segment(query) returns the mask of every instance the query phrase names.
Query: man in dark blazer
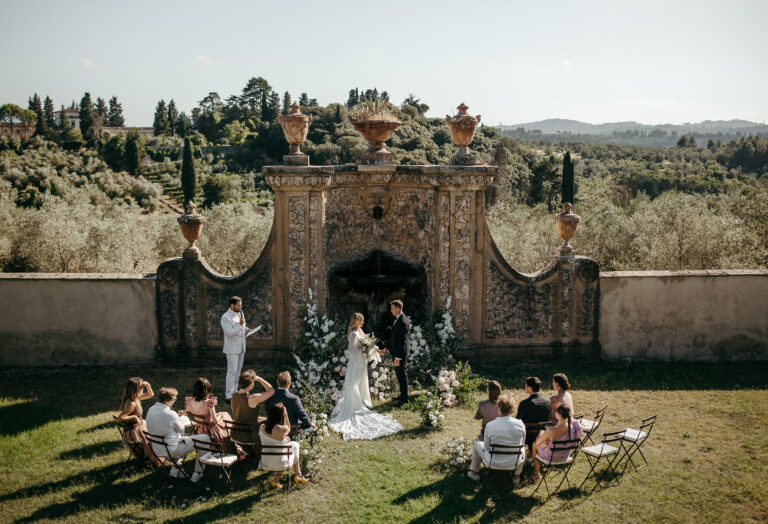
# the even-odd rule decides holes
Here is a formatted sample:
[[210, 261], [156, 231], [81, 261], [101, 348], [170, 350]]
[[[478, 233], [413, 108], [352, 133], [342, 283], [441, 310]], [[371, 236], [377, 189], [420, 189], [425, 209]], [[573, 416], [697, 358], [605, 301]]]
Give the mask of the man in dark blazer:
[[390, 304], [390, 310], [395, 319], [392, 327], [389, 347], [394, 359], [394, 367], [399, 386], [400, 392], [400, 396], [394, 400], [397, 402], [404, 403], [408, 401], [408, 392], [407, 361], [409, 353], [409, 342], [410, 322], [407, 316], [403, 312], [403, 302], [400, 300], [393, 300]]
[[526, 444], [529, 449], [538, 436], [539, 431], [543, 429], [544, 423], [550, 421], [551, 417], [551, 403], [549, 399], [539, 393], [541, 388], [541, 382], [539, 378], [535, 377], [527, 377], [525, 384], [525, 391], [530, 396], [519, 404], [516, 418], [521, 420], [526, 425]]
[[286, 409], [291, 426], [298, 425], [302, 433], [310, 433], [316, 429], [316, 426], [311, 422], [310, 418], [304, 409], [299, 397], [289, 391], [291, 383], [291, 377], [289, 371], [282, 371], [277, 378], [277, 388], [272, 396], [264, 402], [267, 410], [277, 403], [282, 403]]

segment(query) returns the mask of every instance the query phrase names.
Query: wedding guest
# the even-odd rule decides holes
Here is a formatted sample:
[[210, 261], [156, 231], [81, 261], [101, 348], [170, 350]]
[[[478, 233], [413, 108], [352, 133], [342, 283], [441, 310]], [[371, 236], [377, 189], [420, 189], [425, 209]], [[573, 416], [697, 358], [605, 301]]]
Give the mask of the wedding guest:
[[[511, 416], [514, 408], [514, 402], [507, 396], [500, 396], [497, 401], [499, 416], [495, 419], [487, 423], [484, 433], [484, 438], [475, 442], [470, 468], [468, 475], [473, 481], [479, 481], [479, 471], [481, 463], [497, 469], [515, 469], [513, 481], [514, 486], [519, 486], [520, 476], [525, 460], [525, 448], [521, 448], [521, 453], [517, 455], [509, 454], [491, 454], [492, 445], [509, 446], [523, 446], [526, 436], [526, 429], [522, 422]], [[512, 451], [508, 448], [498, 448], [507, 451]]]
[[[248, 451], [258, 458], [260, 449], [259, 426], [265, 419], [260, 416], [261, 404], [274, 394], [274, 389], [271, 385], [252, 370], [247, 370], [240, 375], [238, 384], [239, 390], [231, 396], [231, 405], [234, 421], [240, 423], [249, 425], [251, 429], [250, 433], [244, 434], [233, 432], [232, 437], [241, 442], [251, 442], [256, 445]], [[250, 393], [257, 381], [264, 387], [265, 391], [258, 393]]]
[[539, 431], [543, 429], [543, 425], [550, 420], [551, 410], [552, 412], [550, 400], [540, 394], [541, 384], [539, 377], [527, 377], [525, 384], [525, 391], [529, 396], [519, 404], [516, 418], [520, 419], [525, 425], [526, 429], [526, 446], [530, 447], [537, 438]]
[[[197, 434], [190, 437], [184, 435], [185, 428], [178, 413], [171, 409], [177, 398], [178, 392], [175, 388], [163, 387], [158, 391], [158, 402], [148, 410], [146, 418], [147, 432], [154, 435], [162, 436], [167, 444], [168, 450], [171, 458], [182, 457], [194, 450], [193, 438], [199, 440], [210, 442], [210, 437], [206, 434]], [[202, 468], [196, 455], [194, 472], [190, 480], [195, 484], [202, 476]], [[152, 449], [157, 456], [167, 456], [165, 447], [152, 443]], [[176, 462], [171, 470], [170, 475], [174, 477], [179, 477], [183, 473]]]
[[143, 411], [141, 401], [151, 398], [154, 394], [150, 384], [140, 378], [134, 377], [128, 379], [123, 392], [121, 404], [121, 412], [115, 420], [124, 426], [123, 441], [123, 446], [130, 451], [134, 447], [133, 451], [138, 461], [150, 461], [159, 465], [158, 459], [154, 455], [143, 432], [147, 429], [145, 422], [142, 418]]
[[280, 403], [284, 405], [287, 411], [291, 426], [298, 426], [302, 433], [306, 434], [314, 431], [316, 427], [311, 421], [309, 416], [304, 409], [300, 398], [289, 391], [291, 384], [291, 374], [287, 371], [282, 371], [277, 378], [277, 389], [274, 394], [266, 400], [265, 405], [267, 409], [271, 409], [275, 404]]
[[474, 420], [482, 420], [481, 432], [477, 438], [477, 440], [483, 440], [484, 436], [484, 431], [487, 423], [497, 418], [499, 413], [498, 411], [497, 400], [500, 395], [502, 390], [499, 381], [491, 380], [488, 384], [487, 388], [488, 400], [481, 401], [474, 416]]
[[555, 411], [559, 405], [567, 405], [573, 414], [574, 411], [572, 395], [569, 390], [571, 386], [566, 375], [562, 373], [558, 373], [553, 376], [552, 385], [557, 394], [549, 398], [552, 409], [550, 420], [554, 423], [556, 419]]
[[225, 399], [228, 404], [231, 400], [231, 396], [236, 388], [236, 382], [241, 372], [246, 350], [246, 337], [248, 330], [242, 308], [242, 299], [237, 296], [232, 296], [229, 301], [230, 307], [222, 316], [220, 322], [223, 333], [223, 352], [226, 356], [227, 362], [227, 369], [225, 387]]
[[[268, 409], [266, 421], [259, 426], [259, 435], [262, 446], [283, 446], [290, 445], [290, 455], [261, 455], [261, 463], [264, 469], [275, 470], [293, 468], [295, 474], [294, 481], [298, 484], [305, 484], [309, 481], [303, 477], [300, 467], [300, 447], [298, 442], [293, 442], [289, 439], [290, 427], [288, 412], [282, 403], [275, 403]], [[281, 488], [280, 480], [283, 472], [278, 470], [270, 483], [273, 488]], [[269, 450], [273, 452], [279, 452], [279, 450]]]
[[232, 420], [231, 416], [226, 412], [216, 412], [217, 398], [212, 395], [212, 390], [210, 382], [205, 378], [198, 378], [193, 386], [193, 397], [186, 397], [185, 401], [187, 414], [191, 414], [204, 418], [205, 424], [194, 423], [194, 430], [199, 433], [207, 433], [213, 441], [220, 443], [228, 454], [236, 451], [229, 437], [229, 433], [224, 423], [225, 420]]
[[[571, 410], [567, 405], [562, 404], [556, 408], [555, 413], [557, 421], [556, 425], [550, 426], [544, 431], [540, 433], [533, 445], [532, 458], [540, 457], [546, 460], [554, 462], [565, 462], [570, 454], [570, 450], [561, 450], [552, 452], [551, 447], [553, 441], [564, 441], [578, 439], [582, 438], [583, 432], [578, 420], [571, 418], [572, 414]], [[533, 480], [536, 481], [540, 480], [540, 465], [539, 461], [533, 460], [534, 472]]]

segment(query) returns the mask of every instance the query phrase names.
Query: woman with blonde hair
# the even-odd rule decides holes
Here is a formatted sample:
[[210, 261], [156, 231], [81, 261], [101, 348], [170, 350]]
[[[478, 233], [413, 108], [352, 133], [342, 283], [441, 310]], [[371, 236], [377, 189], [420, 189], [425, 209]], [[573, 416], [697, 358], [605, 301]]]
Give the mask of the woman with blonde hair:
[[149, 461], [160, 464], [151, 449], [149, 443], [143, 433], [146, 429], [146, 423], [142, 417], [143, 411], [140, 401], [152, 398], [154, 394], [150, 384], [137, 376], [128, 379], [124, 387], [121, 403], [121, 412], [116, 418], [116, 422], [124, 426], [123, 439], [123, 446], [127, 449], [133, 451], [139, 461]]

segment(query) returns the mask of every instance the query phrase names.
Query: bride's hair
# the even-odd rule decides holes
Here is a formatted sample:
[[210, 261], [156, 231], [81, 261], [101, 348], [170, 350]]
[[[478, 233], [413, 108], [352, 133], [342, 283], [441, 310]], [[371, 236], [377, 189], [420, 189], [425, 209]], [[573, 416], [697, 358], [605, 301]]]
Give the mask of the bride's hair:
[[360, 312], [355, 312], [351, 317], [347, 333], [348, 338], [352, 332], [360, 326], [361, 326], [364, 321], [364, 317]]

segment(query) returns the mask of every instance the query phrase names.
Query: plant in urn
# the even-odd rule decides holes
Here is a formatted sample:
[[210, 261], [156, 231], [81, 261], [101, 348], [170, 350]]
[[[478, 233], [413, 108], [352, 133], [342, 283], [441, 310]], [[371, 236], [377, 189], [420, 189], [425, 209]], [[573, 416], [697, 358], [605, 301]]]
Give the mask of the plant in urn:
[[446, 121], [450, 127], [454, 143], [459, 146], [459, 151], [451, 157], [450, 161], [452, 165], [473, 165], [477, 164], [476, 158], [469, 152], [468, 147], [473, 139], [476, 127], [479, 123], [481, 119], [481, 115], [472, 116], [467, 113], [468, 107], [463, 102], [457, 107], [458, 113], [454, 116], [446, 115]]
[[559, 256], [571, 256], [575, 255], [575, 250], [570, 246], [569, 241], [575, 233], [581, 220], [580, 216], [571, 212], [573, 202], [575, 194], [575, 187], [573, 163], [569, 152], [566, 152], [563, 163], [562, 197], [563, 203], [563, 210], [555, 213], [554, 218], [559, 236], [563, 240], [563, 244], [558, 248], [557, 252]]
[[362, 164], [388, 165], [393, 163], [393, 156], [386, 148], [385, 143], [402, 123], [394, 113], [394, 107], [386, 100], [377, 96], [366, 99], [350, 109], [351, 122], [354, 127], [368, 142], [369, 147], [362, 155]]
[[278, 119], [282, 126], [285, 137], [290, 146], [290, 150], [289, 154], [283, 157], [283, 165], [300, 165], [305, 166], [309, 165], [309, 157], [300, 151], [300, 146], [306, 139], [309, 126], [313, 119], [312, 115], [308, 115], [302, 114], [298, 103], [294, 101], [290, 107], [291, 111], [286, 115], [278, 115]]
[[189, 243], [189, 246], [183, 251], [183, 258], [199, 259], [200, 250], [195, 245], [196, 240], [200, 237], [203, 224], [206, 218], [196, 212], [194, 202], [187, 202], [186, 212], [177, 218], [182, 234]]

